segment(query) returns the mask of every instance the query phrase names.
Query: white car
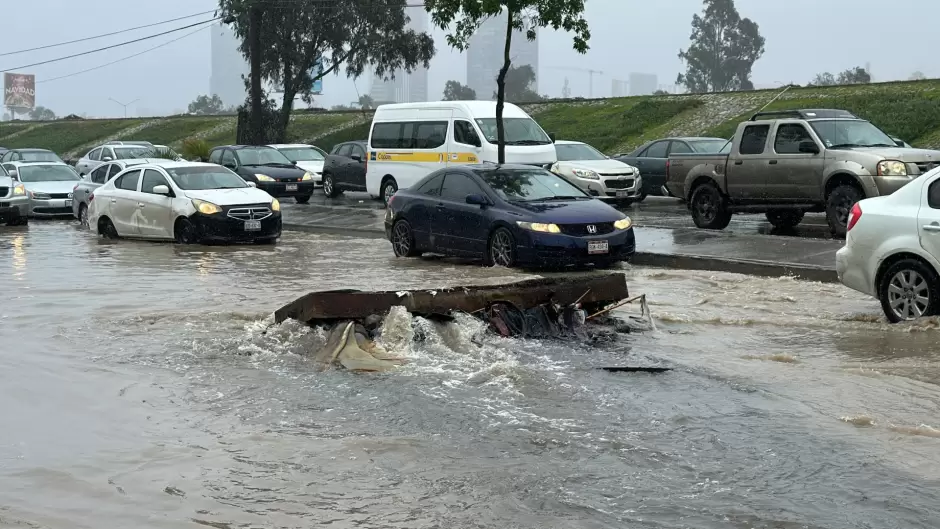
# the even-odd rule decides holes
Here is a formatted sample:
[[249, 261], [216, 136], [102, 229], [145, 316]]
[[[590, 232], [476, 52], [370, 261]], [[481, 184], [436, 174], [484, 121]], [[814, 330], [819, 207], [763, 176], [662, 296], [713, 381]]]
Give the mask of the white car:
[[145, 158], [154, 149], [154, 145], [126, 144], [121, 144], [121, 142], [115, 142], [96, 147], [83, 156], [76, 162], [75, 167], [81, 176], [87, 175], [101, 164], [119, 159], [134, 159]]
[[608, 157], [590, 145], [580, 142], [559, 140], [554, 143], [558, 162], [551, 165], [551, 171], [565, 178], [593, 196], [600, 198], [611, 198], [626, 202], [632, 202], [640, 196], [642, 189], [642, 180], [638, 169], [622, 162]]
[[136, 165], [125, 169], [91, 194], [89, 202], [88, 222], [99, 234], [109, 238], [128, 238], [174, 240], [182, 244], [191, 244], [205, 242], [249, 242], [273, 244], [281, 234], [282, 222], [279, 202], [267, 193], [244, 181], [240, 176], [226, 168], [211, 163], [168, 161]]
[[285, 155], [289, 160], [302, 169], [310, 173], [313, 177], [316, 186], [322, 185], [322, 176], [325, 159], [327, 153], [321, 149], [315, 146], [307, 144], [272, 144], [268, 146], [276, 149]]
[[855, 204], [848, 214], [845, 246], [836, 253], [836, 267], [839, 280], [846, 286], [879, 299], [886, 317], [890, 322], [895, 323], [938, 314], [940, 307], [940, 169], [935, 169], [916, 178], [891, 195], [865, 199]]

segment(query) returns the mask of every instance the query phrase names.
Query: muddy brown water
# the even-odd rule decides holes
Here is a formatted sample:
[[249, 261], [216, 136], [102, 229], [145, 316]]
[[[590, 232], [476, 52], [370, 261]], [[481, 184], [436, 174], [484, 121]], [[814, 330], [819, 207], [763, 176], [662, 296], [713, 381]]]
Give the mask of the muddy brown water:
[[[625, 269], [632, 292], [648, 294], [658, 331], [630, 336], [625, 344], [595, 348], [547, 342], [488, 339], [481, 348], [469, 341], [479, 325], [468, 319], [444, 328], [421, 320], [402, 320], [388, 329], [388, 340], [412, 362], [390, 375], [366, 376], [337, 371], [316, 374], [304, 355], [325, 337], [291, 321], [269, 329], [271, 311], [305, 291], [332, 288], [402, 289], [503, 281], [527, 275], [452, 262], [393, 259], [385, 241], [288, 233], [278, 247], [211, 248], [101, 240], [67, 222], [35, 222], [27, 228], [0, 231], [0, 527], [57, 528], [197, 527], [532, 528], [852, 528], [935, 527], [940, 515], [940, 326], [934, 319], [898, 327], [884, 324], [875, 302], [840, 286], [716, 273]], [[675, 366], [667, 375], [612, 374], [590, 367], [627, 364]], [[401, 345], [412, 332], [427, 332], [428, 342], [410, 347]]]

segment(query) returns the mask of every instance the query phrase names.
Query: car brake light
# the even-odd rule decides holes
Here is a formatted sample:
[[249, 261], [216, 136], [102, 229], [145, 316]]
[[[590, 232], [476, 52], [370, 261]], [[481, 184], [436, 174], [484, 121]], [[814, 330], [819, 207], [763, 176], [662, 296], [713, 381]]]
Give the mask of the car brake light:
[[394, 195], [390, 196], [387, 202], [387, 207], [390, 208], [391, 208], [393, 200], [395, 195], [393, 194]]
[[93, 193], [88, 196], [88, 200], [87, 198], [89, 204], [93, 201], [94, 197], [94, 195]]
[[665, 166], [665, 173], [667, 181], [669, 178], [670, 162], [667, 158]]
[[859, 203], [855, 203], [849, 213], [847, 222], [847, 226], [846, 231], [851, 230], [855, 226], [862, 215], [862, 211]]

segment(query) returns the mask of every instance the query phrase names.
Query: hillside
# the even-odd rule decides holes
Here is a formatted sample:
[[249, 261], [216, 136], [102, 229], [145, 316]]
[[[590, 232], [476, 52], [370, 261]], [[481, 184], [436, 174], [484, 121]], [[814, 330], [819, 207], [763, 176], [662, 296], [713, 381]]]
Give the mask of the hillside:
[[[522, 106], [547, 130], [564, 139], [585, 141], [608, 153], [626, 152], [652, 138], [674, 135], [730, 136], [738, 122], [774, 98], [781, 90], [756, 91], [692, 95], [646, 96], [587, 100], [556, 100]], [[177, 148], [185, 138], [203, 138], [212, 145], [235, 142], [235, 116], [188, 117], [170, 117], [41, 122], [0, 122], [0, 146], [49, 148], [67, 157], [79, 156], [95, 145], [114, 139], [147, 140]], [[849, 110], [918, 147], [940, 148], [940, 80], [917, 81], [829, 87], [791, 88], [768, 108], [839, 108]], [[341, 141], [366, 138], [371, 115], [367, 112], [296, 112], [288, 129], [291, 141], [312, 143], [326, 149]]]

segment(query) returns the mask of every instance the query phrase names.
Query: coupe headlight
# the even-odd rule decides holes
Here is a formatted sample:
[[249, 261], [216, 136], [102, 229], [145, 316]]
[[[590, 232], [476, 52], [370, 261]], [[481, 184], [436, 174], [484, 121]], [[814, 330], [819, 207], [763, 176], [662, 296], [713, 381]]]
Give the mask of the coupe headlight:
[[561, 233], [559, 226], [555, 224], [539, 223], [534, 223], [517, 221], [517, 225], [525, 229], [538, 232], [553, 233]]
[[614, 227], [619, 230], [626, 230], [632, 226], [632, 220], [629, 216], [614, 222]]
[[572, 174], [577, 177], [586, 179], [599, 180], [600, 178], [598, 173], [590, 170], [576, 169], [572, 170]]
[[196, 199], [193, 199], [192, 202], [194, 206], [200, 213], [208, 215], [216, 214], [221, 212], [222, 210], [219, 206], [210, 202], [200, 200]]
[[275, 180], [271, 177], [263, 174], [255, 174], [255, 177], [260, 181], [271, 182]]
[[277, 212], [281, 211], [280, 210], [280, 204], [278, 200], [274, 198], [271, 204], [271, 210]]
[[302, 180], [304, 181], [308, 181], [313, 180], [313, 176], [311, 173], [307, 172], [303, 175]]
[[879, 162], [877, 169], [878, 175], [883, 176], [907, 176], [908, 174], [906, 165], [904, 162], [893, 160], [886, 160]]
[[26, 194], [26, 190], [24, 185], [20, 184], [19, 184], [14, 187], [14, 196], [22, 196]]

